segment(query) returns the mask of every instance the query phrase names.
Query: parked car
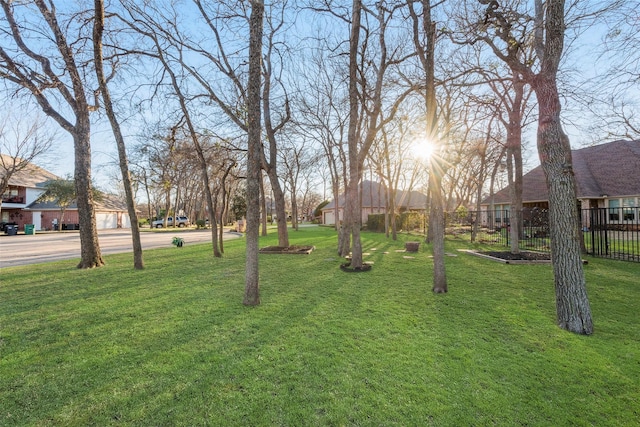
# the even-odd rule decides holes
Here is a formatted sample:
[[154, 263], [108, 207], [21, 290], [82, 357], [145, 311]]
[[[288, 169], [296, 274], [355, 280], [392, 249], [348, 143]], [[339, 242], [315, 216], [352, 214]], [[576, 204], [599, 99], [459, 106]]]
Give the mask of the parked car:
[[[177, 224], [175, 224], [179, 227], [185, 227], [190, 226], [190, 222], [188, 218], [184, 216], [178, 216], [177, 219]], [[151, 226], [154, 228], [162, 228], [164, 225], [164, 219], [160, 219], [158, 220], [153, 221]], [[170, 226], [174, 226], [174, 223], [173, 217], [168, 217], [167, 220], [167, 225]]]

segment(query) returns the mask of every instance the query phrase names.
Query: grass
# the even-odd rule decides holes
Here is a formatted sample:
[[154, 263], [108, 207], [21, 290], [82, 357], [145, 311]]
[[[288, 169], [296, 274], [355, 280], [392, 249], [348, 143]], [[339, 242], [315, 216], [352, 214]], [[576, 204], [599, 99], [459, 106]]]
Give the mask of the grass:
[[[4, 269], [0, 272], [0, 426], [179, 425], [299, 426], [303, 425], [416, 426], [555, 425], [640, 425], [640, 330], [637, 314], [640, 308], [639, 265], [593, 258], [585, 267], [596, 330], [594, 336], [577, 336], [556, 328], [552, 271], [550, 265], [505, 265], [464, 254], [447, 258], [448, 295], [432, 295], [430, 249], [423, 245], [413, 259], [403, 259], [403, 241], [393, 242], [380, 235], [364, 233], [364, 247], [374, 265], [372, 272], [351, 274], [340, 271], [334, 232], [323, 228], [305, 228], [290, 234], [291, 244], [315, 244], [312, 255], [260, 255], [262, 306], [250, 308], [242, 305], [244, 282], [244, 241], [226, 241], [223, 259], [213, 259], [210, 245], [188, 245], [145, 252], [145, 271], [132, 270], [131, 254], [106, 256], [107, 267], [93, 270], [76, 270], [76, 260]], [[448, 253], [470, 244], [449, 240]], [[263, 239], [261, 246], [278, 244], [274, 235]]]

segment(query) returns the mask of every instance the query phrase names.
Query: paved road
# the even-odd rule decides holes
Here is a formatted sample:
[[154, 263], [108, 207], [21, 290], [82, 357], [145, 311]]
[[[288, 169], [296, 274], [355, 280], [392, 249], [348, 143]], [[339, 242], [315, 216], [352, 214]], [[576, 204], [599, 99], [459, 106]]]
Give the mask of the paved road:
[[[80, 258], [80, 240], [78, 231], [68, 232], [57, 232], [37, 233], [33, 235], [19, 234], [15, 236], [0, 235], [0, 268], [48, 262], [66, 259]], [[202, 243], [211, 241], [211, 230], [177, 230], [159, 232], [145, 231], [141, 233], [141, 238], [143, 250], [170, 246], [173, 237], [177, 236], [182, 237], [187, 245], [191, 243]], [[102, 254], [110, 254], [128, 252], [132, 252], [132, 243], [130, 229], [99, 230], [99, 240]], [[239, 233], [225, 232], [223, 236], [225, 240], [239, 237]]]

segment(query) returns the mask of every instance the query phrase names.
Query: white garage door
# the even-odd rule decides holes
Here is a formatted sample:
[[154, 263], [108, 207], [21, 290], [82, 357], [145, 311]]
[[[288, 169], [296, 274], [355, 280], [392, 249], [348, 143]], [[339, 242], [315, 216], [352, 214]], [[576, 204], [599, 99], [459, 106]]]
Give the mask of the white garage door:
[[328, 225], [334, 225], [335, 223], [335, 215], [333, 210], [329, 211], [324, 211], [323, 214], [323, 224]]
[[97, 229], [113, 229], [117, 228], [117, 213], [96, 213], [96, 219]]

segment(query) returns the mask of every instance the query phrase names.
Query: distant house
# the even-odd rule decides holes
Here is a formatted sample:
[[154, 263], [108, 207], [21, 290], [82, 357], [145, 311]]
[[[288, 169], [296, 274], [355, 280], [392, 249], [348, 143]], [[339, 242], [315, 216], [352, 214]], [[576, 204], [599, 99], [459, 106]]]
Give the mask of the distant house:
[[[620, 223], [638, 221], [640, 201], [640, 140], [631, 141], [622, 140], [580, 149], [572, 150], [572, 162], [577, 184], [577, 202], [580, 209], [601, 208], [608, 208], [608, 221]], [[523, 207], [531, 209], [548, 209], [548, 193], [544, 173], [540, 165], [523, 176]], [[493, 201], [493, 218], [498, 222], [503, 219], [510, 206], [509, 186], [482, 201], [481, 205], [486, 217]]]
[[[2, 196], [2, 204], [0, 214], [0, 223], [16, 224], [19, 230], [23, 230], [25, 224], [33, 224], [36, 230], [52, 230], [56, 224], [63, 229], [76, 229], [79, 221], [77, 207], [74, 203], [65, 211], [64, 218], [60, 218], [60, 207], [50, 202], [37, 202], [38, 197], [45, 191], [46, 181], [62, 179], [52, 173], [34, 164], [30, 164], [25, 168], [13, 174], [9, 181], [9, 187]], [[102, 200], [95, 202], [97, 229], [117, 228], [130, 228], [130, 222], [126, 204], [113, 195], [105, 194]], [[0, 174], [4, 172], [0, 169]]]
[[[29, 164], [26, 168], [16, 172], [11, 176], [7, 190], [1, 195], [2, 199], [0, 218], [1, 223], [17, 224], [21, 230], [24, 228], [24, 224], [34, 224], [32, 213], [24, 210], [43, 193], [44, 189], [38, 185], [52, 179], [61, 179], [52, 173], [33, 164]], [[4, 174], [5, 170], [0, 170], [0, 174]], [[5, 163], [10, 163], [9, 158], [7, 158]], [[7, 156], [0, 154], [2, 156], [6, 158]]]
[[[366, 180], [361, 183], [362, 204], [361, 205], [361, 215], [363, 223], [367, 221], [369, 214], [382, 214], [386, 212], [386, 206], [385, 197], [386, 187], [379, 183]], [[398, 190], [395, 199], [396, 208], [399, 212], [408, 211], [424, 211], [426, 207], [426, 196], [420, 192], [414, 191], [410, 191]], [[341, 222], [344, 218], [345, 197], [343, 193], [339, 198], [338, 203], [334, 200], [322, 208], [322, 224], [332, 225], [336, 224], [336, 219]]]
[[[64, 212], [64, 218], [60, 218], [61, 211], [59, 206], [52, 202], [35, 202], [25, 207], [25, 212], [31, 212], [33, 221], [36, 230], [50, 230], [54, 228], [54, 224], [60, 224], [61, 229], [76, 229], [79, 221], [78, 212], [76, 203], [72, 203]], [[119, 200], [116, 196], [109, 194], [103, 194], [101, 200], [95, 202], [95, 211], [97, 229], [131, 228], [131, 224], [125, 203]]]

